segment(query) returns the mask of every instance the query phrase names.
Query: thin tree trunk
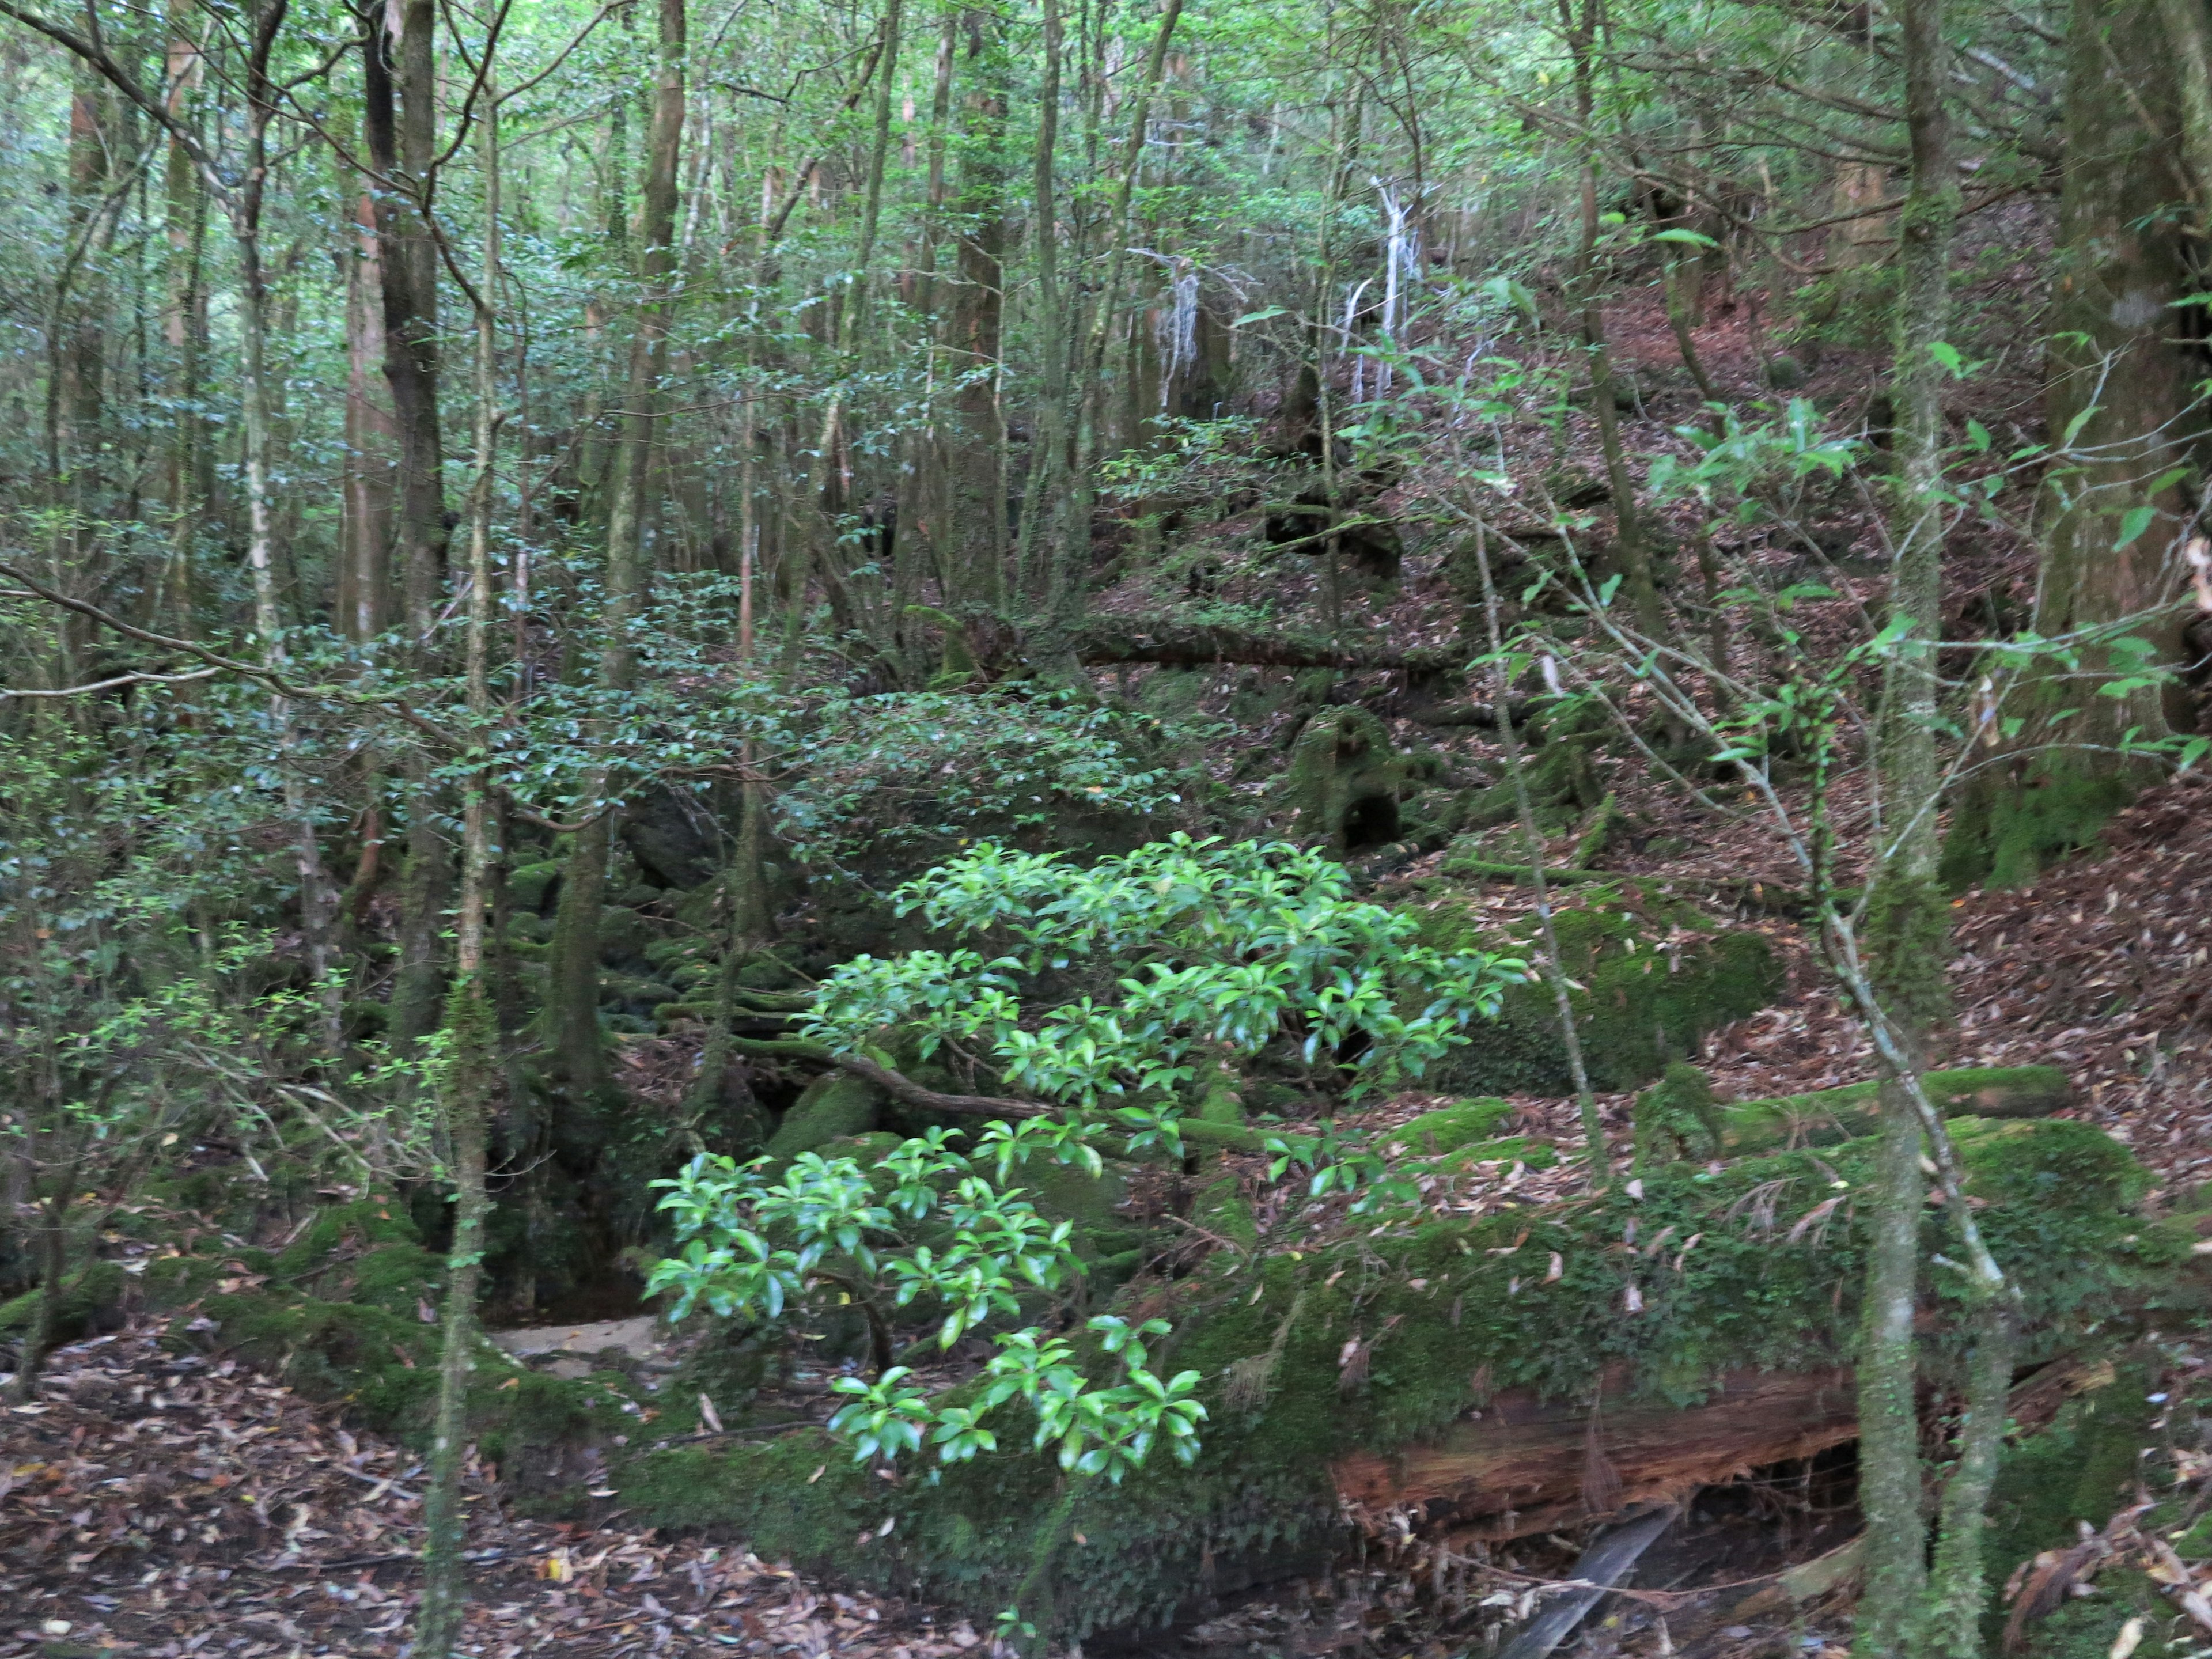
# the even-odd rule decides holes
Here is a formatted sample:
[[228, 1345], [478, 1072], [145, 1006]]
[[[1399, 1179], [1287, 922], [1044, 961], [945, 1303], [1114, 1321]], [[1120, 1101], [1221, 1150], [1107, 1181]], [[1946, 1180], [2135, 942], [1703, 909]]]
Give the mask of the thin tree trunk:
[[[611, 469], [604, 628], [599, 678], [603, 693], [623, 693], [635, 683], [634, 629], [648, 588], [641, 538], [657, 411], [678, 270], [673, 242], [685, 100], [686, 15], [684, 0], [660, 0], [657, 80], [639, 228], [641, 301], [631, 342], [623, 418]], [[604, 807], [608, 781], [603, 773], [590, 791], [590, 823], [575, 836], [564, 868], [544, 1013], [563, 1075], [572, 1091], [590, 1096], [606, 1086], [605, 1059], [598, 1022], [599, 923], [611, 848], [611, 820]]]
[[1517, 817], [1528, 860], [1543, 946], [1545, 970], [1553, 988], [1563, 1044], [1585, 1135], [1591, 1182], [1601, 1188], [1609, 1184], [1611, 1172], [1608, 1146], [1601, 1115], [1588, 1076], [1547, 886], [1544, 843], [1534, 816], [1517, 736], [1510, 713], [1510, 687], [1505, 672], [1500, 609], [1487, 552], [1486, 526], [1476, 525], [1475, 545], [1492, 661], [1496, 725], [1514, 793]]
[[463, 1631], [467, 1589], [463, 1553], [465, 1526], [460, 1489], [466, 1456], [468, 1383], [477, 1337], [476, 1310], [489, 1202], [486, 1183], [488, 1126], [499, 1098], [501, 1073], [498, 1022], [484, 972], [487, 902], [492, 874], [490, 779], [485, 767], [494, 715], [489, 681], [495, 599], [489, 544], [494, 493], [497, 413], [495, 299], [499, 284], [500, 191], [497, 100], [486, 70], [482, 127], [484, 233], [476, 318], [474, 367], [476, 474], [470, 499], [468, 604], [465, 653], [469, 741], [475, 760], [464, 802], [464, 844], [453, 988], [447, 1004], [448, 1049], [438, 1092], [451, 1152], [455, 1213], [442, 1323], [442, 1348], [428, 1485], [425, 1495], [424, 1586], [416, 1650], [422, 1659], [447, 1659]]
[[[1912, 1333], [1922, 1203], [1922, 1129], [1914, 1097], [1930, 1033], [1943, 1014], [1947, 903], [1936, 879], [1939, 771], [1934, 732], [1938, 701], [1934, 641], [1940, 636], [1943, 521], [1943, 369], [1936, 354], [1950, 322], [1948, 264], [1960, 198], [1942, 88], [1947, 69], [1941, 0], [1904, 0], [1900, 18], [1913, 177], [1899, 222], [1902, 245], [1895, 386], [1899, 471], [1893, 520], [1896, 549], [1889, 615], [1905, 631], [1888, 666], [1876, 763], [1883, 810], [1870, 918], [1875, 992], [1908, 1075], [1892, 1076], [1881, 1087], [1884, 1132], [1876, 1245], [1869, 1258], [1866, 1324], [1858, 1369], [1862, 1425], [1861, 1483], [1869, 1542], [1867, 1590], [1860, 1606], [1859, 1638], [1872, 1653], [1912, 1652], [1919, 1638], [1925, 1565]], [[1978, 1546], [1958, 1559], [1979, 1564]]]
[[1560, 19], [1571, 56], [1578, 119], [1585, 139], [1580, 186], [1580, 227], [1575, 267], [1583, 337], [1588, 358], [1590, 396], [1615, 515], [1615, 566], [1625, 580], [1640, 629], [1649, 641], [1666, 640], [1665, 623], [1620, 433], [1615, 384], [1606, 333], [1598, 269], [1600, 152], [1596, 144], [1594, 56], [1602, 21], [1600, 0], [1584, 0], [1580, 23], [1574, 19], [1571, 0], [1559, 0]]
[[[205, 503], [201, 486], [203, 425], [198, 410], [205, 307], [202, 273], [206, 222], [206, 198], [187, 148], [173, 137], [166, 145], [163, 184], [166, 268], [161, 324], [164, 349], [163, 379], [171, 420], [164, 503], [169, 517], [169, 553], [149, 607], [156, 628], [167, 624], [186, 638], [196, 635], [193, 550]], [[202, 66], [198, 49], [185, 33], [181, 7], [167, 56], [167, 107], [173, 121], [187, 121], [190, 99], [198, 84]]]
[[1077, 377], [1082, 397], [1076, 417], [1078, 453], [1069, 482], [1059, 558], [1066, 577], [1054, 620], [1063, 629], [1073, 627], [1079, 618], [1089, 564], [1097, 471], [1103, 457], [1103, 445], [1111, 424], [1103, 399], [1106, 354], [1114, 321], [1119, 313], [1121, 285], [1130, 235], [1133, 198], [1141, 171], [1150, 110], [1182, 13], [1182, 0], [1165, 0], [1139, 85], [1130, 98], [1129, 125], [1119, 161], [1113, 204], [1106, 221], [1107, 260]]

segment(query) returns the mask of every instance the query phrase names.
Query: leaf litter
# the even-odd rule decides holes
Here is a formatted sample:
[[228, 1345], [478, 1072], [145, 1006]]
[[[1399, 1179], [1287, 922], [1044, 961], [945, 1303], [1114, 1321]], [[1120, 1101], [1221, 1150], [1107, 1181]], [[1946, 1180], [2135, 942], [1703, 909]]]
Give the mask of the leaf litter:
[[[419, 1595], [424, 1463], [414, 1451], [344, 1425], [342, 1408], [316, 1405], [247, 1365], [166, 1346], [167, 1322], [151, 1321], [56, 1351], [30, 1401], [0, 1408], [0, 1656], [140, 1655], [148, 1659], [307, 1659], [321, 1655], [400, 1659]], [[849, 1655], [863, 1659], [934, 1659], [992, 1648], [971, 1626], [901, 1601], [842, 1593], [741, 1548], [620, 1528], [618, 1514], [599, 1528], [520, 1519], [503, 1510], [493, 1469], [471, 1462], [464, 1482], [472, 1601], [459, 1650], [476, 1659], [617, 1659], [617, 1656]]]

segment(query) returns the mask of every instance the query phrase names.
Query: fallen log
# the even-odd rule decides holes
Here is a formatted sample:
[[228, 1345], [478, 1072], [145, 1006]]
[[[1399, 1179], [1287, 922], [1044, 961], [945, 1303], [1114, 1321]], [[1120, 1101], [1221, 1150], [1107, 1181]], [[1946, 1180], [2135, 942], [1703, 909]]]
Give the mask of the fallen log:
[[[1719, 1109], [1720, 1145], [1723, 1155], [1737, 1156], [1777, 1147], [1830, 1145], [1874, 1133], [1878, 1126], [1880, 1083], [1869, 1081], [1812, 1093], [1739, 1103]], [[2033, 1066], [2005, 1068], [1968, 1068], [1926, 1073], [1923, 1082], [1935, 1104], [1948, 1116], [2008, 1120], [2050, 1117], [2072, 1106], [2074, 1096], [2070, 1077], [2057, 1067]]]
[[[1724, 1373], [1700, 1405], [1687, 1407], [1634, 1397], [1627, 1368], [1610, 1368], [1595, 1411], [1589, 1401], [1547, 1401], [1528, 1389], [1508, 1391], [1454, 1424], [1440, 1438], [1386, 1454], [1362, 1449], [1330, 1466], [1336, 1493], [1354, 1513], [1411, 1509], [1455, 1543], [1509, 1540], [1574, 1526], [1628, 1505], [1680, 1503], [1699, 1487], [1724, 1483], [1753, 1468], [1808, 1457], [1857, 1437], [1855, 1398], [1849, 1372], [1834, 1367], [1802, 1374], [1746, 1371]], [[1601, 1478], [1608, 1486], [1601, 1494], [1590, 1490]]]

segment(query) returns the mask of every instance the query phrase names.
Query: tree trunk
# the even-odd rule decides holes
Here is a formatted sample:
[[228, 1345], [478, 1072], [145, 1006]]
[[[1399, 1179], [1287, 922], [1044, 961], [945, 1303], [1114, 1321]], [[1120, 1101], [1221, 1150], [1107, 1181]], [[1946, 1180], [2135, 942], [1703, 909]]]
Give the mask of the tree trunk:
[[1870, 1653], [1909, 1653], [1917, 1638], [1926, 1576], [1912, 1330], [1923, 1188], [1920, 1167], [1922, 1130], [1914, 1097], [1929, 1033], [1943, 1012], [1946, 907], [1936, 879], [1939, 771], [1935, 745], [1944, 517], [1942, 368], [1934, 349], [1944, 342], [1950, 319], [1948, 265], [1960, 198], [1942, 90], [1948, 56], [1942, 38], [1942, 0], [1905, 0], [1901, 16], [1912, 176], [1899, 224], [1902, 243], [1894, 386], [1899, 472], [1892, 517], [1894, 562], [1889, 616], [1905, 632], [1889, 660], [1879, 734], [1878, 780], [1883, 811], [1870, 917], [1875, 995], [1914, 1077], [1891, 1077], [1881, 1088], [1884, 1133], [1877, 1242], [1869, 1257], [1860, 1376], [1862, 1505], [1868, 1521], [1867, 1591], [1861, 1603], [1857, 1638]]
[[2033, 673], [2006, 699], [2006, 712], [2025, 718], [2019, 757], [2002, 776], [1990, 770], [1959, 802], [1943, 872], [1951, 884], [2027, 883], [2052, 859], [2092, 842], [2101, 825], [2160, 771], [2154, 758], [2123, 751], [2129, 731], [2149, 741], [2193, 725], [2186, 686], [2145, 686], [2119, 696], [2100, 695], [2096, 678], [2135, 669], [2137, 659], [2107, 644], [2117, 635], [2148, 641], [2153, 663], [2177, 669], [2189, 658], [2172, 553], [2176, 531], [2190, 508], [2174, 471], [2188, 459], [2181, 417], [2195, 399], [2196, 368], [2173, 303], [2203, 285], [2190, 276], [2185, 220], [2172, 210], [2189, 191], [2176, 70], [2191, 54], [2173, 49], [2155, 7], [2122, 0], [2075, 0], [2069, 33], [2060, 221], [2048, 349], [2047, 420], [2056, 454], [2049, 474], [2053, 518], [2043, 556], [2033, 629], [2045, 638], [2076, 637], [2081, 646], [2079, 670]]
[[[2057, 441], [2087, 412], [2059, 471], [2062, 512], [2046, 548], [2035, 628], [2046, 635], [2096, 628], [2167, 606], [2138, 629], [2158, 647], [2158, 661], [2174, 665], [2182, 655], [2170, 555], [2173, 521], [2188, 510], [2172, 482], [2150, 490], [2182, 459], [2175, 422], [2195, 395], [2172, 303], [2192, 290], [2185, 238], [2172, 210], [2189, 187], [2174, 149], [2182, 129], [2169, 43], [2151, 9], [2120, 0], [2077, 0], [2071, 28], [2055, 313], [2051, 322], [2048, 421]], [[2184, 697], [2151, 688], [2121, 697], [2076, 695], [2075, 742], [2113, 743], [2131, 726], [2150, 738], [2189, 722]], [[2087, 753], [2069, 760], [2087, 775], [2138, 783], [2148, 774], [2142, 761]], [[2161, 516], [2129, 540], [2130, 512], [2154, 507]]]
[[[467, 1589], [462, 1549], [465, 1528], [460, 1488], [466, 1452], [468, 1382], [477, 1336], [476, 1310], [489, 1201], [486, 1182], [488, 1126], [498, 1098], [501, 1073], [498, 1024], [484, 970], [486, 910], [494, 859], [489, 770], [473, 768], [464, 805], [464, 845], [453, 988], [447, 1013], [450, 1043], [439, 1093], [451, 1152], [455, 1217], [443, 1316], [443, 1341], [429, 1482], [425, 1496], [425, 1579], [416, 1651], [425, 1659], [447, 1659], [463, 1632]], [[497, 425], [495, 300], [500, 279], [498, 110], [487, 70], [482, 122], [484, 233], [474, 359], [476, 475], [470, 498], [468, 606], [465, 654], [469, 741], [476, 759], [488, 759], [493, 712], [489, 678], [495, 602], [489, 546]]]
[[[630, 346], [623, 416], [611, 467], [603, 646], [598, 676], [604, 692], [624, 692], [635, 683], [634, 629], [649, 586], [642, 538], [659, 391], [675, 297], [675, 219], [685, 104], [686, 15], [684, 0], [659, 0], [659, 37], [655, 95], [639, 227], [641, 298]], [[574, 836], [563, 873], [544, 1014], [566, 1082], [578, 1094], [593, 1094], [605, 1086], [605, 1062], [598, 1023], [599, 912], [604, 899], [611, 841], [609, 817], [599, 809], [608, 783], [604, 775], [593, 785], [593, 821]]]
[[345, 262], [348, 367], [341, 528], [335, 611], [340, 634], [356, 644], [372, 640], [389, 624], [394, 422], [376, 389], [386, 349], [380, 268], [371, 194], [364, 191], [358, 216], [361, 233]]
[[[420, 209], [435, 164], [434, 0], [404, 0], [376, 11], [364, 43], [364, 140], [375, 177], [373, 195], [383, 311], [385, 374], [390, 388], [398, 456], [394, 548], [404, 591], [404, 618], [416, 665], [428, 671], [435, 610], [443, 586], [447, 540], [443, 509], [436, 252]], [[399, 954], [389, 1027], [394, 1051], [405, 1059], [438, 1022], [441, 981], [440, 939], [451, 882], [450, 854], [429, 811], [436, 787], [427, 758], [410, 747], [404, 769], [409, 802], [405, 873], [400, 888]]]
[[1067, 383], [1067, 332], [1058, 276], [1058, 237], [1054, 162], [1058, 140], [1063, 31], [1059, 0], [1042, 0], [1042, 59], [1032, 177], [1031, 224], [1035, 251], [1037, 350], [1042, 364], [1042, 395], [1034, 425], [1016, 556], [1018, 608], [1027, 611], [1040, 535], [1051, 562], [1045, 584], [1045, 611], [1055, 617], [1066, 610], [1070, 571], [1062, 538], [1052, 533], [1056, 514], [1066, 506], [1063, 500]]
[[[166, 145], [163, 179], [165, 268], [161, 322], [164, 392], [169, 404], [171, 427], [166, 460], [165, 506], [170, 520], [168, 562], [149, 603], [150, 624], [189, 637], [196, 635], [193, 552], [204, 507], [203, 423], [198, 414], [202, 346], [206, 334], [206, 301], [202, 275], [207, 211], [206, 198], [188, 149], [173, 137]], [[180, 124], [188, 118], [190, 97], [198, 89], [202, 67], [199, 52], [188, 35], [181, 9], [167, 58], [169, 114]]]
[[39, 1245], [40, 1285], [30, 1322], [21, 1338], [15, 1378], [9, 1388], [9, 1399], [19, 1404], [33, 1401], [46, 1357], [52, 1346], [58, 1328], [67, 1265], [67, 1227], [70, 1206], [76, 1179], [76, 1170], [65, 1170], [55, 1191], [40, 1206]]
[[966, 49], [963, 138], [954, 217], [962, 227], [957, 263], [956, 299], [947, 333], [947, 369], [956, 384], [950, 441], [952, 556], [948, 561], [961, 602], [995, 610], [1005, 606], [1007, 501], [1002, 461], [1006, 430], [1000, 401], [1006, 231], [1004, 163], [1000, 152], [1006, 122], [1008, 64], [1001, 27], [993, 13], [976, 9], [963, 15]]

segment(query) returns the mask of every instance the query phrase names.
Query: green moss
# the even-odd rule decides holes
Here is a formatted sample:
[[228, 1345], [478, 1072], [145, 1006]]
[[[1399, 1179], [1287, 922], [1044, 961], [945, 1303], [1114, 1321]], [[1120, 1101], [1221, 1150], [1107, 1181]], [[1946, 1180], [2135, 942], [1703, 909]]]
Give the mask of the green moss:
[[1702, 1071], [1685, 1061], [1670, 1062], [1658, 1083], [1638, 1097], [1634, 1110], [1634, 1134], [1637, 1167], [1640, 1170], [1654, 1161], [1674, 1157], [1703, 1158], [1717, 1156], [1723, 1146], [1723, 1125], [1709, 1080]]
[[391, 1244], [422, 1244], [422, 1234], [399, 1200], [373, 1195], [319, 1210], [311, 1224], [275, 1259], [275, 1272], [289, 1279], [298, 1279], [320, 1268], [345, 1249], [368, 1249]]
[[[55, 1329], [49, 1334], [52, 1343], [63, 1343], [78, 1340], [93, 1329], [102, 1316], [118, 1312], [131, 1281], [118, 1262], [96, 1260], [87, 1264], [69, 1278], [62, 1291]], [[42, 1289], [37, 1287], [0, 1304], [0, 1334], [11, 1334], [28, 1331], [34, 1322]]]
[[1402, 1144], [1412, 1155], [1434, 1157], [1456, 1151], [1475, 1141], [1488, 1139], [1495, 1127], [1513, 1110], [1510, 1101], [1492, 1097], [1455, 1101], [1452, 1105], [1419, 1115], [1389, 1133], [1383, 1138], [1386, 1145]]
[[2058, 859], [2094, 845], [2103, 825], [2133, 800], [2136, 787], [2124, 778], [2091, 774], [2086, 755], [2061, 753], [2037, 761], [2021, 781], [1994, 778], [1966, 789], [1957, 801], [1939, 867], [1939, 879], [1954, 892], [1978, 884], [2010, 888], [2026, 884]]
[[1024, 1191], [1041, 1213], [1055, 1219], [1070, 1219], [1086, 1230], [1112, 1226], [1116, 1208], [1125, 1194], [1126, 1184], [1121, 1174], [1109, 1164], [1095, 1178], [1075, 1166], [1037, 1159], [1012, 1171], [1009, 1180]]
[[565, 866], [564, 860], [554, 859], [518, 866], [508, 873], [506, 886], [509, 902], [515, 909], [542, 913], [549, 890], [560, 877]]
[[873, 1127], [880, 1098], [878, 1091], [861, 1079], [836, 1070], [815, 1079], [789, 1109], [765, 1151], [781, 1164], [840, 1138], [860, 1134]]
[[[2066, 1547], [2077, 1540], [2080, 1522], [2100, 1529], [2130, 1498], [2139, 1470], [2141, 1450], [2160, 1437], [2150, 1425], [2160, 1408], [2146, 1399], [2154, 1375], [2142, 1362], [2120, 1364], [2100, 1385], [2065, 1402], [2048, 1430], [2007, 1447], [1990, 1500], [1985, 1549], [1991, 1572], [1998, 1580], [2044, 1549]], [[2056, 1656], [2073, 1652], [2077, 1623], [2060, 1614], [2039, 1626], [2029, 1652]], [[2102, 1656], [2123, 1618], [2106, 1602], [2086, 1627], [2104, 1632]], [[2002, 1622], [1992, 1618], [1992, 1636]]]
[[[1013, 1596], [1066, 1491], [1074, 1494], [1065, 1540], [1050, 1558], [1061, 1589], [1049, 1598], [1061, 1638], [1164, 1618], [1204, 1588], [1237, 1584], [1246, 1571], [1326, 1555], [1340, 1540], [1329, 1461], [1352, 1449], [1383, 1450], [1438, 1432], [1470, 1407], [1474, 1389], [1525, 1387], [1549, 1398], [1586, 1398], [1612, 1367], [1631, 1396], [1692, 1402], [1728, 1370], [1847, 1364], [1856, 1332], [1867, 1220], [1848, 1206], [1792, 1238], [1794, 1224], [1838, 1194], [1870, 1183], [1874, 1146], [1864, 1140], [1826, 1152], [1745, 1159], [1715, 1176], [1680, 1165], [1647, 1178], [1640, 1202], [1619, 1191], [1557, 1208], [1522, 1207], [1468, 1222], [1403, 1213], [1348, 1243], [1255, 1261], [1228, 1250], [1164, 1290], [1176, 1330], [1154, 1363], [1205, 1377], [1205, 1450], [1188, 1469], [1161, 1459], [1119, 1486], [1066, 1486], [1017, 1422], [1001, 1424], [1001, 1453], [885, 1486], [812, 1430], [766, 1446], [647, 1455], [619, 1476], [622, 1500], [640, 1524], [726, 1527], [762, 1551], [989, 1615]], [[2081, 1349], [2087, 1334], [2186, 1259], [2187, 1249], [2127, 1212], [2145, 1176], [2124, 1150], [2089, 1125], [2026, 1121], [1961, 1127], [1960, 1144], [1987, 1237], [2026, 1289], [2025, 1358]], [[1926, 1344], [1930, 1375], [1942, 1380], [1960, 1359], [1949, 1338]], [[1345, 1385], [1340, 1361], [1351, 1340], [1367, 1346], [1365, 1378]], [[1230, 1399], [1223, 1379], [1233, 1366], [1248, 1381], [1258, 1365], [1261, 1385]], [[1950, 1243], [1939, 1212], [1923, 1222], [1927, 1249]], [[1630, 1221], [1659, 1253], [1622, 1248]], [[1945, 1275], [1929, 1273], [1934, 1297], [1953, 1295]], [[1638, 1285], [1643, 1310], [1630, 1313], [1625, 1287]], [[1939, 1332], [1964, 1322], [1937, 1311]]]
[[[1663, 906], [1629, 889], [1601, 896], [1589, 908], [1557, 912], [1554, 926], [1569, 977], [1585, 988], [1571, 994], [1589, 1081], [1601, 1092], [1633, 1090], [1659, 1076], [1670, 1061], [1693, 1053], [1707, 1032], [1769, 1006], [1783, 983], [1783, 970], [1765, 938], [1753, 933], [1689, 933], [1702, 920], [1686, 907]], [[1528, 982], [1508, 989], [1498, 1019], [1469, 1027], [1470, 1044], [1445, 1056], [1423, 1079], [1428, 1086], [1476, 1093], [1562, 1095], [1571, 1091], [1553, 988], [1535, 974]], [[1528, 939], [1501, 933], [1473, 906], [1448, 902], [1420, 913], [1423, 939], [1440, 948], [1502, 950], [1532, 960], [1535, 946]], [[1671, 933], [1674, 949], [1658, 948]]]
[[[1740, 1103], [1721, 1109], [1718, 1116], [1720, 1151], [1733, 1156], [1782, 1145], [1817, 1146], [1874, 1133], [1878, 1115], [1880, 1084], [1870, 1081], [1808, 1094]], [[2040, 1117], [2071, 1103], [2072, 1081], [2059, 1069], [2043, 1066], [2004, 1068], [1968, 1068], [1924, 1073], [1923, 1085], [1935, 1103], [1948, 1115], [1972, 1115], [1986, 1118]]]
[[1552, 1168], [1559, 1161], [1555, 1149], [1547, 1143], [1534, 1143], [1520, 1135], [1475, 1142], [1442, 1158], [1437, 1167], [1450, 1173], [1468, 1172], [1480, 1164], [1522, 1163], [1533, 1170]]

